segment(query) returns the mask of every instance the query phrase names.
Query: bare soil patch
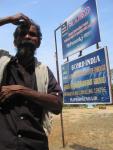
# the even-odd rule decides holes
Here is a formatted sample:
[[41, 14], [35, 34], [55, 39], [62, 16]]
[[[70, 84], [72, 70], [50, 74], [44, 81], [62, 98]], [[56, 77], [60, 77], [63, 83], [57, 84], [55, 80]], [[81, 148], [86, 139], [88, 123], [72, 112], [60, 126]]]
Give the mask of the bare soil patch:
[[92, 108], [93, 109], [81, 108], [75, 108], [63, 109], [63, 114], [64, 134], [65, 142], [65, 146], [64, 149], [62, 143], [61, 124], [60, 115], [54, 116], [53, 123], [53, 127], [52, 132], [49, 137], [49, 144], [50, 150], [113, 150], [113, 106], [106, 106], [106, 109]]

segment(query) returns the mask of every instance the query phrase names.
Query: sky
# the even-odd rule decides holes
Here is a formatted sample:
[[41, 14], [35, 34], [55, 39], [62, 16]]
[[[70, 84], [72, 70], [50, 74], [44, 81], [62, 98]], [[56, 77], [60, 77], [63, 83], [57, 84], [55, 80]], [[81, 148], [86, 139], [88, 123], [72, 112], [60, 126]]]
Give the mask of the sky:
[[[63, 21], [67, 18], [74, 12], [82, 5], [87, 1], [85, 0], [17, 0], [0, 0], [0, 18], [4, 18], [4, 17], [13, 15], [20, 12], [28, 16], [34, 20], [34, 21], [40, 25], [43, 37], [42, 42], [40, 47], [37, 51], [36, 56], [39, 60], [48, 65], [55, 75], [56, 75], [55, 53], [54, 31], [59, 25], [63, 23]], [[112, 70], [113, 66], [113, 36], [113, 0], [96, 0], [97, 4], [98, 16], [100, 33], [101, 41], [99, 44], [101, 47], [106, 46], [108, 46], [108, 52], [110, 64], [110, 67]], [[6, 24], [8, 25], [1, 26], [0, 29], [0, 48], [3, 49], [7, 50], [12, 54], [14, 55], [16, 53], [16, 49], [13, 45], [13, 33], [16, 27], [17, 26], [10, 24]], [[61, 38], [60, 31], [59, 29], [57, 33], [58, 49], [59, 65], [59, 69], [61, 69], [61, 65], [64, 61], [62, 57], [62, 51]], [[91, 46], [90, 49], [94, 49], [95, 51], [96, 47], [95, 46]], [[87, 48], [86, 50], [83, 51], [87, 51]]]

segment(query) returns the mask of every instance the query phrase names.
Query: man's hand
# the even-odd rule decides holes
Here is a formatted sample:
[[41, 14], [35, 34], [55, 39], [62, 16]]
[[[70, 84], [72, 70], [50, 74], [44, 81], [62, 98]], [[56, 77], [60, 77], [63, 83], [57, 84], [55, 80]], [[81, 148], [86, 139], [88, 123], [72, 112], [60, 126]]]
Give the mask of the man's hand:
[[22, 22], [27, 23], [25, 24], [30, 24], [30, 19], [28, 17], [21, 13], [19, 13], [13, 16], [10, 16], [10, 19], [11, 23], [15, 24], [13, 25], [18, 25]]
[[1, 87], [0, 96], [0, 102], [2, 102], [2, 103], [6, 100], [12, 96], [13, 96], [20, 93], [21, 90], [23, 93], [24, 90], [28, 90], [30, 89], [20, 85], [9, 85], [7, 86], [3, 86]]

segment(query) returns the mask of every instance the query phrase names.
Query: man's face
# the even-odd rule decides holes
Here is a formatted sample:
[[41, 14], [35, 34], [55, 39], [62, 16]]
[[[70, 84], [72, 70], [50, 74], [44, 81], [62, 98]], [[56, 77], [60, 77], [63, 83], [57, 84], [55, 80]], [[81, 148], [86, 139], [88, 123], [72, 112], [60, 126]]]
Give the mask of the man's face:
[[34, 52], [36, 49], [38, 45], [38, 41], [39, 39], [37, 34], [37, 30], [35, 26], [33, 25], [32, 24], [29, 28], [27, 27], [22, 29], [19, 34], [16, 40], [16, 44], [18, 51], [22, 50], [27, 51], [32, 51], [34, 54]]

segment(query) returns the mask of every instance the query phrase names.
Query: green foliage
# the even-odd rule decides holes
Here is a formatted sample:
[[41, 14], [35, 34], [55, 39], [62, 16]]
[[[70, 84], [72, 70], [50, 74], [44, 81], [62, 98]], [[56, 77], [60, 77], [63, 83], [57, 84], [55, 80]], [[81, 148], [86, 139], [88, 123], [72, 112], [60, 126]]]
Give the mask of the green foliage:
[[86, 108], [88, 106], [85, 104], [63, 104], [63, 108], [67, 109], [66, 108], [68, 109], [71, 108]]

